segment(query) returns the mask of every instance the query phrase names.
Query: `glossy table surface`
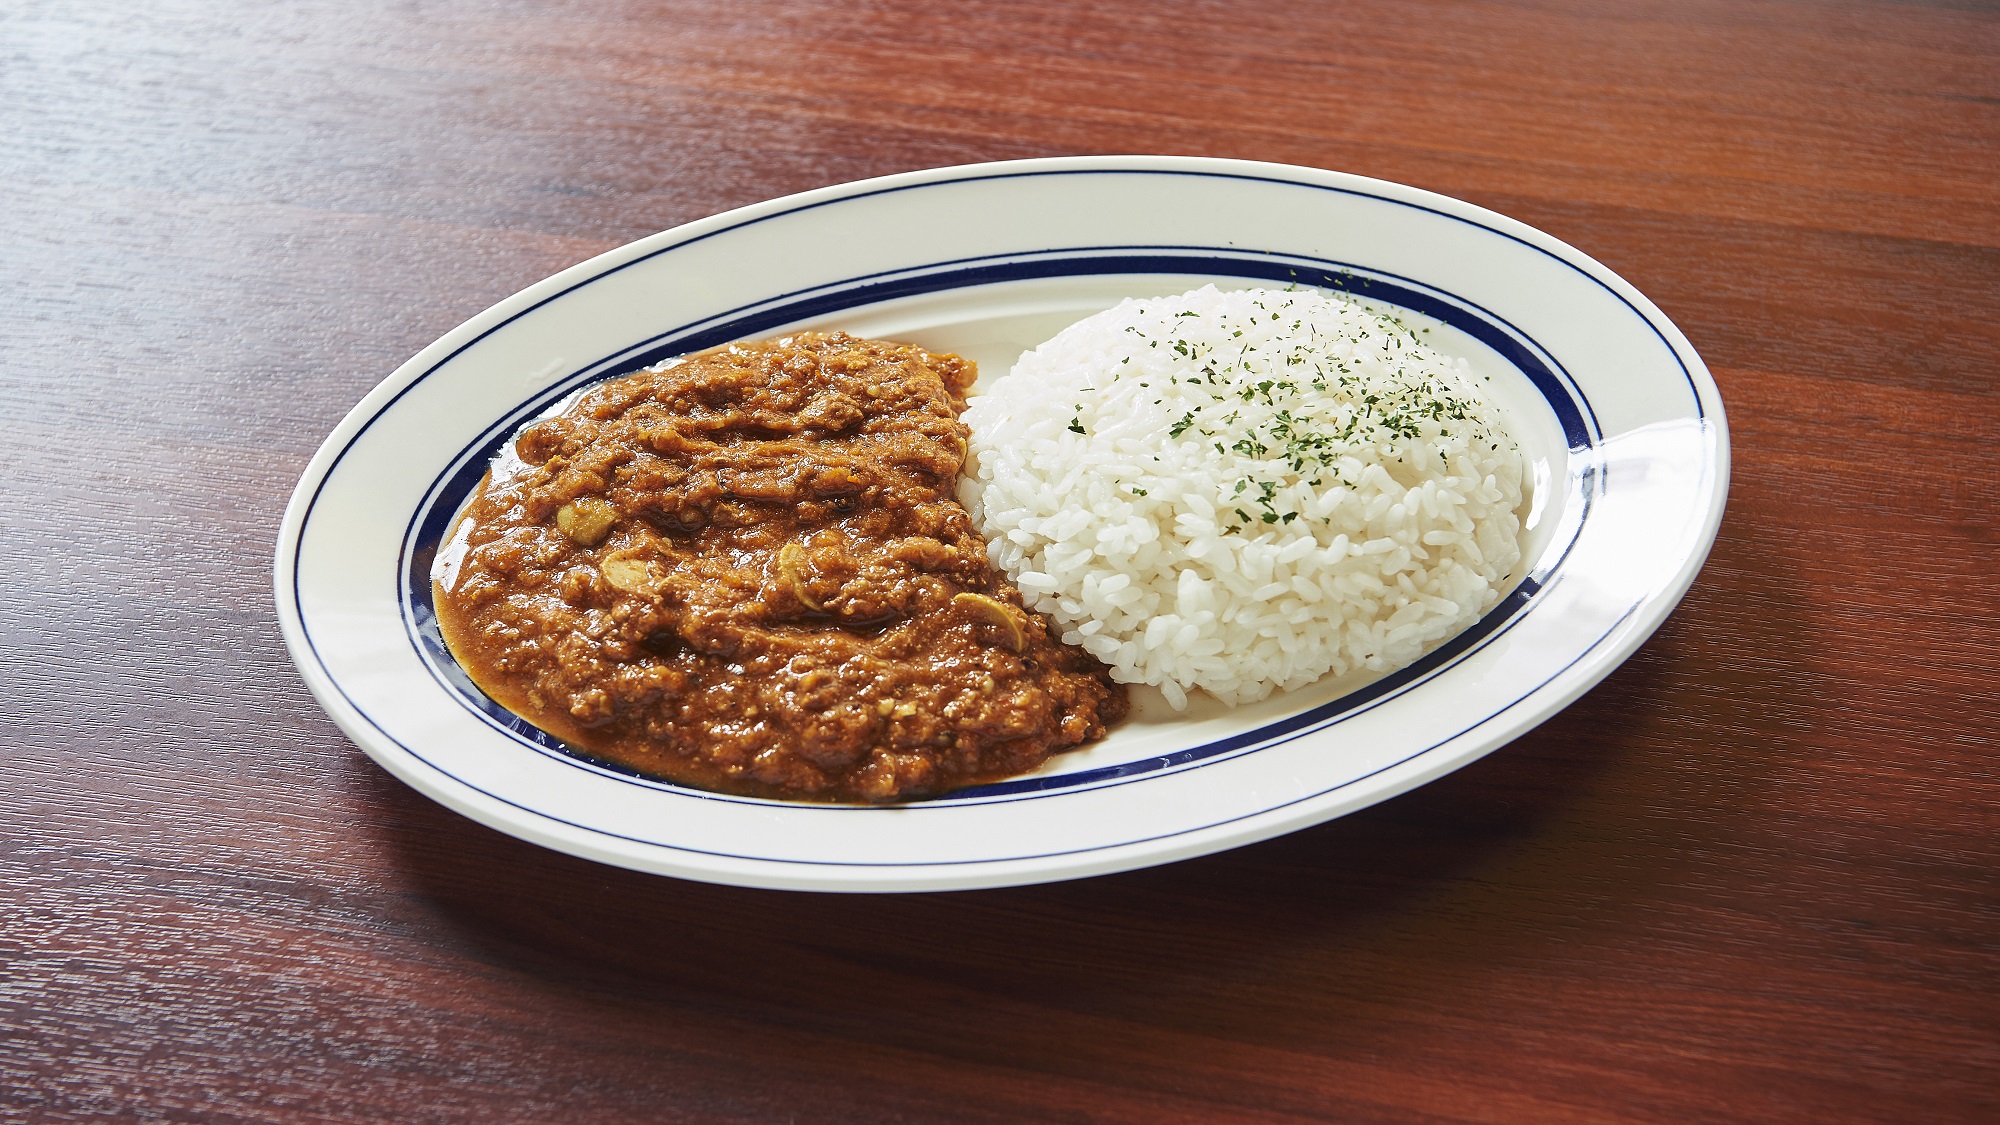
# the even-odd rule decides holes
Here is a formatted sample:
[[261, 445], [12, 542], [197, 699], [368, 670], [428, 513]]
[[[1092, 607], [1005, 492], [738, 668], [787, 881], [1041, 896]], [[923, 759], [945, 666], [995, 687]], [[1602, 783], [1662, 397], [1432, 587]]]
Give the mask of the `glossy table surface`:
[[[2000, 475], [2000, 12], [1976, 3], [991, 3], [331, 2], [25, 0], [0, 16], [0, 785], [0, 1120], [1001, 1122], [1986, 1121], [2000, 1118], [2000, 565], [1992, 497]], [[1733, 427], [1733, 493], [1714, 554], [1677, 613], [1625, 667], [1549, 723], [1457, 774], [1339, 821], [1211, 858], [1075, 883], [941, 895], [822, 896], [713, 887], [601, 867], [497, 835], [427, 801], [374, 767], [312, 703], [278, 640], [268, 568], [280, 510], [317, 442], [372, 384], [452, 325], [532, 281], [630, 239], [733, 206], [857, 177], [963, 162], [1114, 151], [1244, 157], [1339, 169], [1446, 192], [1535, 224], [1617, 269], [1677, 320], [1716, 374]]]

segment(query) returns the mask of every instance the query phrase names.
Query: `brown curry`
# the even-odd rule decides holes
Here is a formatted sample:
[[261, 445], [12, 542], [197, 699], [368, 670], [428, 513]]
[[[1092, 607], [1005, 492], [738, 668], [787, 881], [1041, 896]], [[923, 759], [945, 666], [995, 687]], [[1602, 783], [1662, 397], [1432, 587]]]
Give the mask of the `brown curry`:
[[899, 344], [817, 333], [702, 352], [592, 388], [568, 411], [523, 430], [513, 445], [521, 464], [488, 479], [454, 532], [455, 565], [441, 567], [435, 595], [442, 633], [464, 669], [493, 699], [584, 752], [669, 780], [729, 792], [794, 799], [881, 802], [924, 796], [1033, 769], [1053, 753], [1097, 738], [1126, 711], [1125, 695], [1091, 656], [1059, 642], [992, 565], [955, 493], [968, 430], [957, 418], [975, 371], [970, 361]]

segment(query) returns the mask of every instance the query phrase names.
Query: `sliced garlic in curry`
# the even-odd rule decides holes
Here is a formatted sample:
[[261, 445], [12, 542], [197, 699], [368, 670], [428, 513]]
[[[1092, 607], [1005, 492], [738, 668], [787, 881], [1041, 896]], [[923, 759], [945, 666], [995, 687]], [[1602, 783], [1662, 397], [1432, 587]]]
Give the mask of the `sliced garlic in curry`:
[[966, 592], [954, 595], [953, 604], [964, 608], [976, 620], [998, 627], [1001, 631], [1004, 645], [1012, 651], [1019, 652], [1026, 641], [1020, 624], [1004, 603], [982, 594]]
[[603, 541], [616, 521], [619, 512], [613, 505], [601, 499], [582, 498], [563, 505], [556, 513], [555, 522], [559, 531], [582, 546], [595, 546]]
[[632, 551], [620, 551], [607, 556], [600, 564], [599, 569], [608, 583], [618, 590], [649, 597], [658, 597], [658, 577], [651, 562]]
[[806, 588], [803, 573], [807, 560], [804, 549], [797, 542], [788, 542], [777, 551], [775, 566], [779, 580], [793, 597], [810, 611], [821, 611], [823, 607]]

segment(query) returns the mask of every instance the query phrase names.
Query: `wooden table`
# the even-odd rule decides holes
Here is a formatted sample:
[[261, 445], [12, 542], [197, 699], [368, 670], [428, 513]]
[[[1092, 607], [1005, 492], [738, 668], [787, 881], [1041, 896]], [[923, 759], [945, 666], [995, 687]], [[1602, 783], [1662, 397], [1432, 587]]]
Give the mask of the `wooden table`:
[[[375, 1122], [1994, 1121], [2000, 1114], [2000, 785], [1995, 776], [2000, 370], [2000, 16], [1978, 4], [1725, 2], [1449, 4], [651, 2], [26, 0], [0, 12], [0, 637], [0, 960], [0, 1119]], [[855, 177], [961, 162], [1107, 151], [1254, 157], [1365, 173], [1457, 195], [1538, 225], [1609, 264], [1665, 307], [1712, 365], [1734, 425], [1735, 487], [1713, 558], [1676, 614], [1636, 657], [1563, 715], [1472, 767], [1384, 805], [1280, 840], [1162, 869], [1021, 890], [896, 897], [813, 896], [704, 886], [595, 866], [484, 830], [392, 781], [332, 727], [297, 679], [275, 629], [268, 564], [280, 511], [311, 450], [360, 395], [416, 349], [501, 296], [605, 248], [724, 208]]]

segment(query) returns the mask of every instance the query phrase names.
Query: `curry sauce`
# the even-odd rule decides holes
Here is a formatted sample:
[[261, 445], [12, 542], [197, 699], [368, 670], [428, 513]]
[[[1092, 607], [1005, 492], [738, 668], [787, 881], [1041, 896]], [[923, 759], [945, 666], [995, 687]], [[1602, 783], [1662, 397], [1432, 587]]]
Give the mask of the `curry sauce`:
[[975, 367], [960, 357], [835, 333], [812, 333], [690, 355], [592, 388], [569, 410], [527, 428], [464, 512], [434, 583], [439, 623], [452, 652], [476, 683], [497, 702], [586, 753], [671, 781], [747, 795], [809, 800], [879, 802], [910, 799], [1032, 770], [1054, 752], [1099, 738], [1127, 709], [1123, 691], [1091, 656], [1059, 642], [996, 569], [954, 494], [969, 432], [958, 419]]

